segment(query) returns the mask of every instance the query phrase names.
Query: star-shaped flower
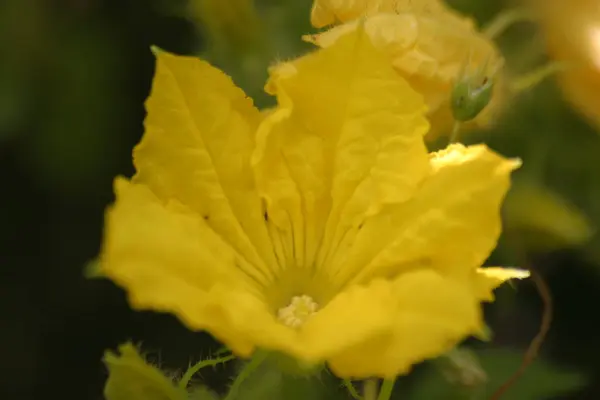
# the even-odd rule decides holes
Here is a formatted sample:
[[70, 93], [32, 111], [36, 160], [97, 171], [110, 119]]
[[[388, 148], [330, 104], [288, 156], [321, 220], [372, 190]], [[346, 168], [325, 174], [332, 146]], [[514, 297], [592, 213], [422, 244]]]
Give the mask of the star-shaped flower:
[[115, 181], [116, 203], [107, 211], [104, 244], [101, 259], [102, 272], [127, 290], [132, 307], [175, 313], [191, 330], [207, 330], [240, 356], [248, 357], [258, 348], [284, 353], [308, 364], [326, 362], [337, 375], [347, 377], [394, 376], [407, 372], [413, 364], [443, 353], [468, 336], [484, 330], [480, 302], [492, 300], [492, 289], [508, 278], [527, 276], [521, 271], [480, 267], [494, 247], [501, 229], [499, 207], [509, 186], [509, 175], [520, 161], [505, 159], [482, 145], [470, 147], [459, 145], [429, 155], [422, 139], [428, 128], [423, 100], [394, 69], [361, 29], [339, 38], [334, 45], [272, 68], [267, 90], [277, 96], [278, 106], [263, 115], [221, 71], [196, 58], [157, 53], [157, 71], [147, 104], [146, 133], [134, 152], [135, 176], [130, 180], [119, 178]]

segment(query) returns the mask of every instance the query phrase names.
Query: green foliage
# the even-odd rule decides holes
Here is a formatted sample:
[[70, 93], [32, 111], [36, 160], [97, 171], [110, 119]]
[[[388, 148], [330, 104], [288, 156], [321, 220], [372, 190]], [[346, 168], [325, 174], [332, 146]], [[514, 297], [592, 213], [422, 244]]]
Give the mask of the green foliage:
[[192, 390], [189, 395], [188, 400], [218, 400], [219, 398], [216, 394], [207, 388], [203, 387], [199, 387]]
[[208, 367], [213, 367], [231, 360], [236, 357], [232, 355], [223, 355], [225, 356], [215, 358], [211, 358], [204, 360], [202, 360], [191, 366], [188, 369], [183, 375], [178, 384], [179, 388], [185, 389], [187, 388], [194, 375], [198, 373], [202, 369]]
[[187, 394], [186, 390], [179, 388], [157, 368], [146, 363], [144, 359], [139, 355], [136, 348], [131, 344], [126, 344], [119, 347], [120, 356], [109, 351], [105, 354], [104, 361], [109, 371], [109, 377], [105, 387], [104, 393], [106, 400], [187, 400]]
[[262, 400], [266, 399], [273, 400], [341, 400], [346, 398], [344, 389], [340, 388], [336, 379], [323, 370], [319, 374], [303, 376], [291, 375], [285, 373], [279, 368], [277, 363], [265, 362], [262, 363], [248, 375], [236, 390], [235, 396], [231, 396], [231, 400]]
[[[309, 22], [312, 1], [288, 1], [258, 0], [253, 2], [261, 24], [257, 32], [249, 32], [258, 39], [254, 42], [243, 46], [225, 45], [226, 38], [218, 38], [217, 42], [223, 44], [218, 48], [214, 46], [208, 46], [200, 52], [200, 56], [227, 72], [233, 79], [255, 102], [260, 109], [274, 105], [274, 98], [266, 94], [263, 89], [268, 76], [267, 71], [269, 66], [278, 61], [294, 57], [312, 48], [312, 46], [301, 40], [301, 35], [313, 30]], [[203, 20], [191, 13], [187, 16], [196, 21]], [[191, 4], [202, 0], [190, 0]], [[220, 1], [213, 0], [216, 4]], [[203, 28], [199, 23], [199, 29]]]
[[[486, 349], [475, 351], [481, 367], [487, 376], [487, 382], [480, 387], [469, 390], [463, 386], [450, 382], [441, 370], [431, 365], [417, 381], [409, 394], [398, 392], [398, 399], [419, 400], [449, 400], [453, 399], [476, 400], [488, 399], [520, 366], [524, 355], [520, 352], [503, 349]], [[537, 359], [528, 368], [524, 374], [505, 394], [504, 398], [512, 400], [539, 400], [555, 395], [563, 394], [583, 387], [587, 380], [579, 373], [568, 371], [541, 359]]]
[[147, 363], [140, 355], [135, 347], [130, 342], [119, 347], [119, 353], [106, 352], [104, 360], [109, 372], [109, 377], [105, 386], [104, 393], [106, 400], [214, 400], [219, 399], [211, 390], [203, 386], [195, 386], [186, 390], [191, 379], [200, 369], [209, 366], [214, 366], [230, 360], [233, 356], [227, 356], [222, 358], [202, 360], [189, 368], [177, 384], [169, 378], [158, 368]]
[[116, 34], [107, 26], [90, 24], [82, 27], [73, 27], [71, 31], [58, 35], [50, 51], [54, 53], [53, 63], [49, 67], [55, 72], [49, 85], [51, 91], [45, 111], [38, 119], [40, 134], [31, 137], [23, 156], [28, 165], [45, 184], [49, 184], [55, 191], [62, 191], [72, 195], [98, 195], [98, 180], [111, 174], [111, 163], [104, 160], [110, 159], [115, 143], [123, 132], [123, 122], [129, 112], [134, 112], [122, 90], [123, 66], [118, 63], [124, 49], [114, 45]]
[[[6, 172], [32, 181], [61, 196], [106, 195], [105, 185], [115, 174], [115, 162], [125, 156], [116, 154], [134, 130], [141, 129], [142, 99], [131, 95], [130, 83], [142, 75], [140, 57], [125, 38], [147, 35], [136, 22], [134, 30], [127, 30], [119, 20], [137, 20], [152, 8], [165, 15], [191, 19], [187, 0], [135, 1], [135, 17], [128, 15], [126, 6], [119, 10], [120, 16], [114, 20], [93, 17], [91, 7], [87, 18], [57, 17], [44, 2], [9, 1], [0, 7], [0, 25], [7, 30], [0, 43], [0, 145], [19, 137], [20, 131], [32, 130], [19, 147], [16, 164], [24, 170]], [[504, 264], [512, 265], [511, 253], [515, 242], [527, 252], [584, 246], [587, 242], [595, 264], [600, 265], [600, 236], [593, 237], [593, 229], [600, 222], [600, 175], [598, 167], [600, 136], [563, 100], [563, 96], [551, 79], [533, 90], [527, 90], [511, 101], [496, 127], [460, 137], [466, 141], [485, 142], [503, 154], [523, 158], [524, 166], [515, 176], [516, 183], [508, 197], [504, 215], [506, 244], [499, 249]], [[263, 108], [274, 102], [263, 90], [267, 67], [274, 62], [290, 58], [311, 49], [299, 36], [314, 31], [308, 22], [312, 0], [255, 0], [255, 4], [261, 21], [260, 46], [240, 46], [225, 54], [208, 47], [199, 53], [224, 70]], [[212, 400], [219, 398], [206, 387], [187, 387], [193, 375], [201, 368], [218, 364], [224, 360], [205, 360], [191, 367], [179, 382], [175, 382], [158, 368], [147, 363], [132, 344], [120, 346], [118, 353], [107, 352], [104, 359], [109, 372], [104, 394], [108, 400]], [[430, 366], [411, 391], [398, 386], [397, 398], [414, 400], [485, 399], [520, 365], [522, 353], [492, 349], [477, 351], [479, 361], [488, 378], [487, 384], [472, 390], [450, 383], [440, 371]], [[263, 364], [244, 379], [235, 398], [245, 400], [262, 399], [336, 399], [349, 396], [328, 373], [307, 377], [289, 376], [273, 365]], [[581, 387], [586, 381], [580, 374], [566, 371], [542, 360], [537, 360], [504, 398], [512, 400], [535, 400]], [[545, 64], [543, 43], [533, 36], [543, 37], [543, 32], [532, 33], [520, 26], [504, 34], [500, 42], [509, 73], [525, 73]], [[469, 102], [455, 105], [460, 120], [469, 120], [486, 106], [492, 91], [493, 81], [477, 76], [460, 79], [453, 93], [454, 101], [465, 97]], [[488, 22], [508, 5], [506, 1], [447, 0], [456, 9], [473, 16], [480, 22]], [[79, 244], [60, 242], [70, 250], [55, 246], [55, 238], [68, 237], [69, 224], [61, 223], [49, 229], [46, 246], [58, 254], [76, 254]], [[31, 211], [30, 201], [2, 210], [3, 221], [18, 217], [18, 226]], [[92, 261], [85, 272], [90, 278], [98, 275], [98, 261]], [[170, 34], [170, 26], [151, 25], [148, 31]], [[43, 266], [66, 265], [61, 259], [48, 259]], [[9, 223], [2, 239], [16, 236]], [[568, 337], [559, 346], [569, 348]]]

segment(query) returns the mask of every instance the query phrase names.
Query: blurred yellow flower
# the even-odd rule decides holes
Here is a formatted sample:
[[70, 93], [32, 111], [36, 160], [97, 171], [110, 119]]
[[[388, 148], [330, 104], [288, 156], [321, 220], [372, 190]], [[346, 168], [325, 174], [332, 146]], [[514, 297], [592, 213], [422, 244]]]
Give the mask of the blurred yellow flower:
[[557, 193], [541, 185], [529, 182], [523, 182], [513, 187], [504, 205], [505, 229], [529, 250], [547, 252], [559, 249], [580, 246], [589, 241], [594, 232], [589, 220], [580, 210]]
[[550, 53], [557, 60], [567, 62], [570, 67], [563, 70], [558, 76], [560, 84], [567, 98], [575, 107], [580, 112], [600, 130], [600, 8], [597, 0], [575, 0], [571, 1], [557, 0], [546, 0], [542, 2], [538, 1], [538, 8]]
[[313, 4], [311, 15], [311, 24], [317, 28], [321, 28], [330, 25], [346, 22], [379, 13], [401, 13], [405, 12], [434, 13], [445, 12], [447, 8], [442, 0], [419, 0], [419, 1], [407, 0], [315, 0]]
[[[477, 29], [473, 20], [452, 10], [439, 0], [412, 1], [408, 0], [372, 0], [368, 1], [316, 0], [313, 6], [311, 21], [316, 28], [336, 23], [342, 23], [322, 33], [304, 36], [306, 40], [322, 47], [330, 46], [342, 35], [357, 28], [364, 21], [365, 29], [375, 45], [389, 56], [396, 71], [407, 80], [412, 87], [424, 96], [431, 125], [428, 139], [434, 139], [441, 135], [450, 133], [454, 121], [450, 105], [450, 94], [453, 86], [464, 69], [470, 75], [478, 68], [484, 68], [489, 76], [501, 69], [504, 60], [494, 43]], [[464, 127], [489, 125], [496, 118], [507, 95], [506, 82], [498, 74], [494, 94], [490, 103], [472, 123], [467, 123]]]
[[101, 267], [104, 274], [126, 289], [133, 308], [173, 312], [192, 330], [207, 330], [241, 356], [248, 357], [258, 348], [284, 353], [310, 365], [326, 362], [337, 375], [345, 377], [390, 377], [407, 372], [411, 365], [449, 350], [459, 341], [483, 330], [480, 302], [492, 300], [492, 290], [506, 279], [527, 276], [523, 271], [480, 267], [495, 246], [500, 230], [499, 206], [509, 186], [510, 173], [520, 162], [506, 159], [481, 146], [456, 146], [428, 155], [422, 139], [428, 128], [423, 100], [393, 69], [361, 30], [339, 39], [335, 45], [273, 68], [267, 87], [277, 96], [278, 106], [262, 115], [226, 75], [199, 59], [158, 53], [157, 70], [147, 107], [146, 132], [133, 154], [137, 173], [130, 181], [120, 177], [115, 181], [116, 202], [107, 212]]

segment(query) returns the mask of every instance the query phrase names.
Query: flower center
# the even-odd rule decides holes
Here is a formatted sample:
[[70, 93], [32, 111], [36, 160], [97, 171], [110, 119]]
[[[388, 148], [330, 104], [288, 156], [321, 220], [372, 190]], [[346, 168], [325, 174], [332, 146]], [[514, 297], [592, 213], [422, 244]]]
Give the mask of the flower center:
[[313, 314], [318, 310], [318, 304], [313, 299], [313, 298], [307, 295], [302, 295], [300, 296], [293, 296], [289, 305], [285, 307], [280, 308], [277, 313], [277, 316], [280, 321], [286, 325], [293, 328], [298, 328]]

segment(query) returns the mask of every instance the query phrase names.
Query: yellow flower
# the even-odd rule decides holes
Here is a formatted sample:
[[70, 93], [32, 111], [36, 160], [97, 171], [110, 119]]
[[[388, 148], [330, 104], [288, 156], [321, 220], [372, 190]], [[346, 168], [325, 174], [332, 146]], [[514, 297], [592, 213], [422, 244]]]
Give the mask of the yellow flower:
[[379, 13], [397, 13], [410, 12], [437, 13], [446, 11], [446, 7], [442, 0], [358, 0], [315, 0], [311, 12], [311, 24], [317, 28], [320, 28], [342, 22], [346, 22]]
[[410, 365], [448, 350], [460, 340], [483, 329], [480, 302], [493, 299], [491, 291], [505, 279], [526, 276], [520, 271], [480, 267], [495, 245], [500, 229], [499, 206], [509, 186], [509, 174], [520, 162], [503, 158], [483, 146], [465, 147], [459, 144], [429, 156], [422, 139], [428, 127], [423, 100], [392, 68], [360, 30], [339, 39], [335, 45], [273, 68], [268, 88], [278, 97], [278, 107], [262, 115], [224, 73], [197, 59], [161, 53], [157, 55], [157, 71], [147, 106], [146, 133], [133, 153], [137, 174], [129, 181], [121, 177], [115, 181], [116, 203], [107, 211], [104, 244], [101, 258], [102, 272], [127, 290], [133, 308], [173, 312], [192, 330], [207, 330], [241, 356], [248, 357], [258, 348], [281, 352], [307, 363], [327, 362], [338, 376], [366, 377], [373, 376], [391, 377], [409, 371]]
[[[434, 139], [441, 135], [450, 133], [454, 121], [450, 106], [450, 94], [453, 86], [463, 70], [472, 75], [477, 68], [484, 68], [489, 76], [503, 66], [503, 59], [494, 43], [477, 29], [473, 20], [452, 10], [439, 0], [414, 1], [406, 0], [378, 0], [364, 1], [316, 0], [313, 6], [311, 21], [316, 28], [339, 22], [344, 23], [319, 34], [305, 36], [305, 40], [322, 47], [330, 46], [341, 36], [362, 24], [375, 45], [387, 54], [397, 72], [406, 79], [413, 88], [423, 95], [429, 110], [428, 115], [432, 126], [427, 139]], [[498, 74], [492, 101], [469, 126], [485, 126], [493, 122], [499, 113], [508, 93], [505, 80]]]
[[538, 10], [542, 15], [542, 26], [550, 53], [556, 59], [568, 63], [569, 67], [564, 69], [558, 76], [560, 84], [567, 98], [596, 128], [600, 131], [600, 9], [596, 0], [576, 0], [567, 2], [551, 0], [551, 1], [538, 2]]

